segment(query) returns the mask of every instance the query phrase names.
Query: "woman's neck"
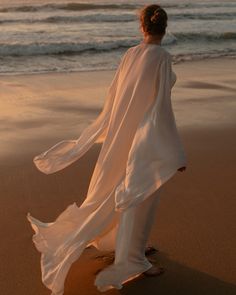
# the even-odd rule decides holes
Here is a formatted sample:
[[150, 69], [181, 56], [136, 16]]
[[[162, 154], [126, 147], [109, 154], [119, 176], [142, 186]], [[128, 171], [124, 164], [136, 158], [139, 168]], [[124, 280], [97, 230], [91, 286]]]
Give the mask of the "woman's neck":
[[144, 43], [148, 43], [161, 45], [162, 38], [163, 37], [159, 36], [145, 35], [143, 41]]

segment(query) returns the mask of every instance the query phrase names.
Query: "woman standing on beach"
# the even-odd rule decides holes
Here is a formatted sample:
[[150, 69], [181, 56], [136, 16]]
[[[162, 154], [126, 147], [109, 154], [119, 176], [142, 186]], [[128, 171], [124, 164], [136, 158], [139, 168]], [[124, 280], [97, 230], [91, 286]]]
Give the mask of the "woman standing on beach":
[[128, 49], [122, 58], [109, 89], [102, 111], [94, 122], [85, 129], [78, 139], [61, 141], [50, 149], [34, 158], [34, 162], [38, 169], [44, 173], [49, 174], [63, 169], [80, 158], [98, 139], [105, 138], [91, 179], [86, 198], [79, 208], [75, 203], [67, 207], [54, 222], [44, 223], [34, 218], [28, 212], [28, 218], [35, 232], [33, 239], [36, 247], [41, 253], [41, 266], [43, 283], [51, 290], [53, 295], [62, 295], [64, 291], [64, 281], [72, 263], [78, 259], [85, 248], [92, 245], [101, 250], [115, 250], [115, 259], [114, 263], [98, 273], [95, 284], [101, 292], [113, 288], [121, 289], [123, 283], [143, 273], [147, 275], [157, 275], [163, 272], [163, 268], [152, 265], [145, 256], [145, 249], [159, 198], [161, 186], [178, 171], [184, 171], [186, 164], [186, 156], [177, 129], [171, 103], [171, 89], [175, 82], [176, 77], [171, 68], [171, 55], [160, 46], [167, 27], [167, 15], [164, 9], [157, 5], [147, 5], [140, 11], [140, 21], [144, 38], [141, 43]]

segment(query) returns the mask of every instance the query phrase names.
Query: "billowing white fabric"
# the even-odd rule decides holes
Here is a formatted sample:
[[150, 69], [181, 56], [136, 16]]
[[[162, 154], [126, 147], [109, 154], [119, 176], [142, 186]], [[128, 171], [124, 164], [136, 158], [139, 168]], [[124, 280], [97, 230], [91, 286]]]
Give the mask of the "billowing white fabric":
[[[128, 49], [122, 59], [109, 88], [103, 109], [95, 121], [84, 130], [78, 139], [61, 141], [45, 152], [35, 157], [34, 162], [37, 168], [45, 174], [54, 173], [65, 168], [85, 154], [94, 143], [104, 137], [104, 141], [91, 179], [86, 198], [79, 208], [75, 203], [68, 206], [53, 223], [44, 223], [33, 217], [28, 213], [27, 217], [35, 231], [33, 238], [36, 248], [42, 253], [41, 258], [42, 279], [45, 286], [52, 290], [53, 295], [62, 295], [64, 290], [64, 281], [72, 263], [79, 258], [86, 246], [92, 245], [102, 250], [112, 250], [122, 248], [124, 238], [129, 236], [132, 231], [132, 213], [135, 207], [143, 202], [177, 172], [178, 167], [186, 166], [186, 156], [177, 129], [171, 103], [171, 89], [175, 82], [176, 77], [172, 70], [170, 54], [159, 45], [142, 43]], [[96, 285], [100, 291], [113, 287], [118, 288], [135, 274], [139, 274], [148, 268], [151, 264], [136, 265], [132, 263], [132, 271], [127, 270], [126, 276], [122, 275], [119, 283], [111, 282], [111, 272], [107, 271], [105, 277], [96, 280]], [[122, 269], [118, 263], [115, 267], [117, 278]], [[124, 252], [129, 250], [124, 248]]]

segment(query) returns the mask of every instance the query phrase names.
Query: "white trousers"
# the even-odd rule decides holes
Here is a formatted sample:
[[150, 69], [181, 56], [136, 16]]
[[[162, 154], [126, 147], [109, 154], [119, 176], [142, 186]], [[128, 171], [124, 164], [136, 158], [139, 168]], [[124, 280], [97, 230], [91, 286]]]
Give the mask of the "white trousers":
[[116, 240], [115, 259], [114, 263], [103, 270], [96, 276], [95, 284], [99, 291], [103, 292], [113, 288], [122, 289], [122, 284], [138, 276], [145, 271], [149, 269], [152, 265], [145, 256], [145, 250], [154, 219], [157, 207], [160, 197], [160, 188], [156, 191], [143, 202], [132, 208], [132, 207], [120, 214], [119, 225]]

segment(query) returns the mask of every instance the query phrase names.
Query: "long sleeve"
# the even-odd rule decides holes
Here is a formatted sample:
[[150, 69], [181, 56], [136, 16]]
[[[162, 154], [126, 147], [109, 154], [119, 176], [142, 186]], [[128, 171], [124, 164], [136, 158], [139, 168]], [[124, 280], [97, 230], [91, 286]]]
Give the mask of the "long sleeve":
[[78, 139], [68, 140], [63, 140], [56, 144], [46, 151], [34, 157], [33, 161], [37, 168], [42, 172], [46, 174], [51, 174], [63, 169], [71, 164], [77, 160], [84, 155], [99, 138], [103, 134], [106, 132], [108, 125], [113, 104], [116, 92], [117, 85], [119, 78], [120, 72], [122, 68], [126, 56], [128, 52], [128, 49], [123, 56], [112, 81], [108, 90], [105, 100], [103, 108], [101, 112], [95, 120], [86, 128], [84, 130]]

